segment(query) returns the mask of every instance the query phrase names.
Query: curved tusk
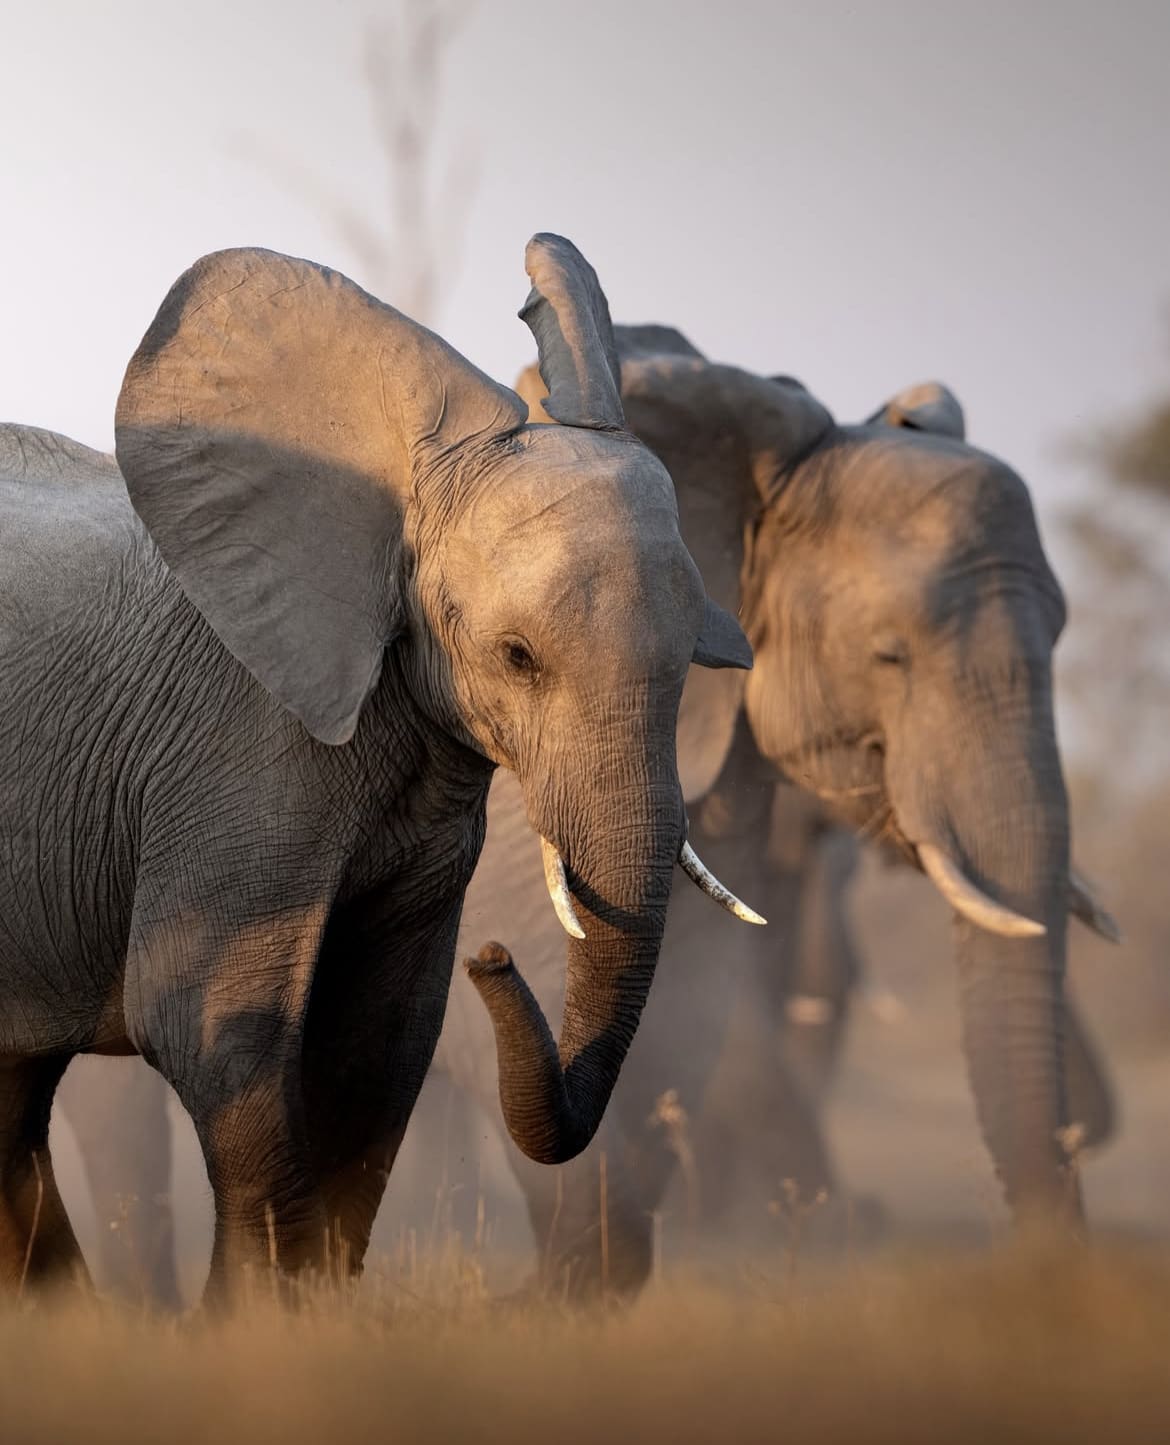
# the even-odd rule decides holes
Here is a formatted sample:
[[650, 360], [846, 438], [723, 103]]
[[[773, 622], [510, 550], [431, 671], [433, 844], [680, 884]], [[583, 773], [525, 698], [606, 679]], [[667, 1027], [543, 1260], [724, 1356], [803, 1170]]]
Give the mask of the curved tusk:
[[1077, 870], [1069, 868], [1068, 903], [1069, 911], [1089, 928], [1111, 943], [1118, 944], [1122, 943], [1122, 932], [1115, 918], [1096, 896], [1094, 889]]
[[975, 886], [946, 854], [932, 844], [918, 844], [917, 852], [925, 873], [955, 910], [976, 925], [990, 932], [1009, 938], [1037, 937], [1047, 933], [1044, 925], [1021, 915], [993, 900]]
[[568, 935], [577, 939], [584, 939], [585, 934], [576, 915], [568, 885], [563, 862], [556, 847], [541, 835], [541, 850], [546, 886], [558, 919]]
[[758, 925], [765, 925], [767, 920], [746, 905], [727, 889], [703, 863], [689, 843], [684, 842], [678, 858], [679, 865], [691, 880], [704, 892], [723, 907], [743, 921]]

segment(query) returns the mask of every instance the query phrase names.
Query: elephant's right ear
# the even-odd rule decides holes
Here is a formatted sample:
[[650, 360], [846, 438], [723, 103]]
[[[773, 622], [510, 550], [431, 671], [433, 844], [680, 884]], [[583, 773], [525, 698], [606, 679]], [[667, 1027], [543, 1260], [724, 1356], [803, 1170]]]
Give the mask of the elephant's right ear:
[[965, 418], [963, 408], [955, 395], [942, 383], [928, 382], [915, 385], [902, 390], [866, 419], [868, 424], [880, 423], [949, 437], [959, 440], [965, 440]]
[[563, 237], [543, 232], [532, 237], [526, 249], [525, 265], [533, 286], [520, 314], [537, 341], [539, 372], [548, 390], [542, 406], [548, 417], [565, 425], [603, 430], [621, 430], [626, 425], [621, 400], [620, 368], [608, 305], [595, 272], [575, 246]]
[[218, 252], [200, 261], [173, 286], [127, 370], [116, 412], [116, 451], [132, 503], [185, 592], [236, 658], [321, 741], [340, 744], [349, 738], [380, 673], [384, 647], [402, 624], [402, 520], [418, 464], [467, 440], [512, 432], [524, 423], [524, 405], [515, 394], [491, 381], [440, 339], [328, 269], [261, 249]]

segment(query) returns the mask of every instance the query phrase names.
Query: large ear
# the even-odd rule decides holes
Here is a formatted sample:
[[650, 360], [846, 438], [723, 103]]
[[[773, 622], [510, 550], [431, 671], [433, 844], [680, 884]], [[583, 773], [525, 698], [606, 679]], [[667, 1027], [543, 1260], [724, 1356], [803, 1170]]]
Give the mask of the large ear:
[[[662, 350], [651, 350], [649, 328], [636, 328], [627, 345], [619, 328], [619, 348], [623, 350], [623, 399], [630, 429], [661, 458], [675, 484], [682, 536], [698, 566], [711, 601], [695, 661], [704, 662], [708, 638], [724, 637], [711, 651], [731, 646], [721, 617], [740, 635], [734, 616], [739, 611], [745, 532], [773, 496], [787, 466], [831, 426], [831, 416], [803, 388], [784, 388], [765, 378], [707, 361], [677, 333], [661, 327]], [[745, 673], [691, 667], [680, 706], [678, 733], [679, 768], [685, 796], [693, 800], [713, 784], [723, 765], [745, 691]]]
[[656, 323], [633, 325], [615, 325], [613, 329], [618, 356], [622, 363], [640, 356], [658, 356], [669, 355], [686, 356], [693, 359], [704, 360], [703, 354], [677, 329]]
[[533, 286], [520, 315], [532, 331], [538, 346], [538, 367], [548, 392], [542, 409], [550, 418], [565, 425], [605, 430], [620, 430], [626, 425], [620, 397], [620, 369], [608, 306], [594, 270], [569, 240], [544, 232], [533, 237], [527, 245], [525, 263]]
[[965, 440], [965, 418], [963, 409], [957, 398], [947, 387], [937, 382], [926, 382], [903, 389], [865, 420], [870, 424], [879, 423], [951, 437], [958, 440]]
[[683, 538], [697, 564], [710, 597], [729, 613], [738, 613], [745, 531], [762, 509], [771, 503], [790, 463], [831, 427], [831, 415], [804, 388], [779, 386], [772, 380], [679, 351], [651, 354], [638, 351], [623, 363], [623, 399], [630, 429], [660, 458], [674, 481]]
[[734, 735], [736, 721], [745, 692], [745, 673], [734, 670], [713, 671], [701, 666], [692, 666], [688, 671], [679, 708], [676, 736], [677, 763], [684, 800], [690, 803], [702, 797], [713, 786], [722, 770]]
[[520, 399], [479, 372], [443, 341], [327, 268], [255, 248], [214, 253], [197, 263], [172, 288], [127, 370], [116, 413], [117, 457], [135, 508], [182, 587], [231, 652], [322, 742], [346, 742], [380, 673], [384, 647], [400, 625], [402, 524], [418, 468], [463, 442], [514, 431], [526, 420]]

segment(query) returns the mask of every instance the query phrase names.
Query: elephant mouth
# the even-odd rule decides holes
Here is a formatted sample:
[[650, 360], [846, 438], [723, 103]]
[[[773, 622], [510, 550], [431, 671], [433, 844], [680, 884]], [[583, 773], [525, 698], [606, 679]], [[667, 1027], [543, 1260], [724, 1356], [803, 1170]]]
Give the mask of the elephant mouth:
[[[703, 863], [689, 842], [683, 840], [677, 860], [678, 865], [697, 887], [719, 905], [744, 922], [763, 926], [767, 920], [737, 897]], [[565, 932], [571, 937], [580, 940], [586, 936], [576, 912], [564, 863], [556, 846], [542, 835], [540, 841], [545, 882], [554, 911]]]

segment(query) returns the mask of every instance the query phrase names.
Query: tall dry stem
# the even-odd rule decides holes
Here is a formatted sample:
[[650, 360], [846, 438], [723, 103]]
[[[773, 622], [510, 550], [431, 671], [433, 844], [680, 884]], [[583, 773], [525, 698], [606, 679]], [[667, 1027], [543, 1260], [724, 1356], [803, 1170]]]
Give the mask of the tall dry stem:
[[17, 1294], [18, 1299], [22, 1299], [31, 1263], [32, 1255], [39, 1226], [44, 1196], [44, 1181], [38, 1153], [34, 1150], [32, 1157], [37, 1189], [32, 1223], [25, 1252]]

